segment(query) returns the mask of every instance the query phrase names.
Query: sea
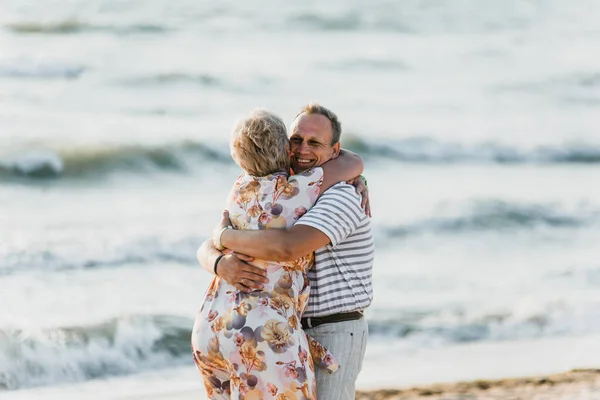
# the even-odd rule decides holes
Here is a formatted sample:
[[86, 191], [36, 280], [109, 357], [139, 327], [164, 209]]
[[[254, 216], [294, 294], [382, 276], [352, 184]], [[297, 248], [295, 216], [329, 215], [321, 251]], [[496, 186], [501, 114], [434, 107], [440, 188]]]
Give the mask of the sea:
[[342, 146], [363, 156], [369, 186], [375, 242], [374, 301], [366, 311], [370, 332], [368, 349], [358, 388], [407, 386], [428, 382], [515, 376], [600, 366], [600, 8], [598, 0], [342, 0], [289, 2], [258, 0], [252, 2], [181, 0], [1, 0], [0, 5], [0, 398], [137, 398], [181, 390], [200, 391], [202, 384], [189, 351], [192, 322], [211, 277], [199, 266], [194, 253], [218, 221], [229, 188], [240, 171], [229, 156], [228, 139], [235, 121], [258, 106], [276, 112], [289, 124], [302, 105], [315, 100], [336, 112], [343, 124]]

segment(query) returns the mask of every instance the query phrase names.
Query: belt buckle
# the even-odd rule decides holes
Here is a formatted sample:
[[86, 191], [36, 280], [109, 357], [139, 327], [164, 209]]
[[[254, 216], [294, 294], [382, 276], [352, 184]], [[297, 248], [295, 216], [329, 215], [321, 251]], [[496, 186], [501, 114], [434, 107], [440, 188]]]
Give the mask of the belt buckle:
[[306, 317], [306, 321], [307, 325], [309, 328], [313, 328], [312, 324], [311, 320], [312, 322], [312, 318], [310, 317]]

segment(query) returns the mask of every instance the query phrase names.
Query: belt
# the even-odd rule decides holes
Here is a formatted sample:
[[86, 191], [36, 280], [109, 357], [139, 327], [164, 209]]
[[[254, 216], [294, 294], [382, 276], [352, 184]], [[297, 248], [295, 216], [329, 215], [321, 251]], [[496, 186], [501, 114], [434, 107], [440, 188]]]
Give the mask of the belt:
[[303, 329], [308, 329], [316, 327], [323, 324], [330, 323], [340, 322], [345, 321], [357, 320], [363, 317], [362, 311], [355, 311], [353, 312], [332, 314], [330, 315], [318, 317], [307, 317], [301, 319], [301, 324]]

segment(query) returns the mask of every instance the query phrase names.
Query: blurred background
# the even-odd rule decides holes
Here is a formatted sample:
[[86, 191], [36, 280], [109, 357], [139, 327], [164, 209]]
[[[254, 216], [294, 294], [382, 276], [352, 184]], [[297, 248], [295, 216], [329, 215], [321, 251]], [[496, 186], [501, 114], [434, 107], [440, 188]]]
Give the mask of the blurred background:
[[275, 111], [289, 124], [300, 107], [313, 99], [337, 112], [343, 124], [342, 144], [364, 157], [370, 188], [377, 255], [374, 275], [375, 301], [367, 312], [371, 337], [358, 387], [393, 387], [427, 382], [512, 376], [600, 365], [600, 56], [600, 2], [593, 0], [451, 0], [248, 2], [173, 0], [2, 0], [0, 4], [0, 398], [32, 398], [39, 388], [60, 397], [87, 391], [88, 397], [108, 398], [97, 385], [110, 377], [112, 394], [167, 393], [180, 390], [198, 391], [202, 384], [193, 367], [189, 339], [193, 318], [211, 277], [196, 264], [195, 249], [210, 233], [238, 171], [228, 154], [228, 136], [236, 119], [257, 106]]

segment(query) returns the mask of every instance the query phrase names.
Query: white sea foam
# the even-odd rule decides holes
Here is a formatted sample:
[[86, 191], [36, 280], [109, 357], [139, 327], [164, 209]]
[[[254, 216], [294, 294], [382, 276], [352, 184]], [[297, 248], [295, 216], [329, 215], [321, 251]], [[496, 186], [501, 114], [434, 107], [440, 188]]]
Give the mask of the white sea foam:
[[132, 316], [118, 318], [95, 326], [83, 327], [70, 327], [42, 330], [0, 330], [0, 388], [17, 389], [59, 383], [77, 382], [97, 378], [134, 373], [150, 369], [163, 368], [182, 363], [182, 357], [188, 355], [191, 320], [155, 316]]
[[28, 151], [18, 155], [10, 155], [0, 158], [0, 172], [4, 171], [11, 172], [15, 175], [38, 177], [51, 176], [58, 176], [64, 171], [64, 163], [60, 155], [55, 152], [38, 150]]

